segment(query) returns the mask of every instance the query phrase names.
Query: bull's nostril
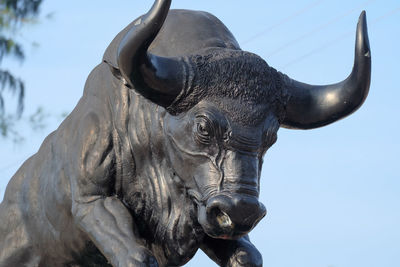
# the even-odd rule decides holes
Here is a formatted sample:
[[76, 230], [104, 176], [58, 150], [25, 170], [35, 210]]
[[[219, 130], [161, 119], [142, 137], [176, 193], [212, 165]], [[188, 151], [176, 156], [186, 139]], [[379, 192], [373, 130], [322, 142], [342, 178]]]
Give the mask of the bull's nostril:
[[234, 224], [231, 219], [227, 212], [225, 212], [223, 208], [224, 204], [222, 201], [214, 201], [209, 206], [208, 213], [208, 217], [210, 221], [214, 221], [219, 227], [226, 230], [230, 229], [231, 231], [234, 227]]
[[214, 238], [225, 239], [233, 239], [238, 238], [248, 233], [261, 219], [265, 214], [265, 207], [259, 202], [257, 198], [246, 195], [240, 195], [236, 194], [228, 197], [226, 194], [220, 194], [210, 198], [205, 206], [200, 206], [198, 219], [200, 224], [208, 235]]
[[221, 211], [217, 215], [216, 219], [218, 223], [221, 228], [233, 228], [233, 224], [229, 216], [225, 213]]

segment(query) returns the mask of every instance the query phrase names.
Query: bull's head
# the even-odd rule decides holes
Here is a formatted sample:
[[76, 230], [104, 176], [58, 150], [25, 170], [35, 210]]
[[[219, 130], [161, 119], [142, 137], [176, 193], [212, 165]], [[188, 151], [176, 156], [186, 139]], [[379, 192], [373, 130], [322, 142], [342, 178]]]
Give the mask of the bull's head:
[[164, 22], [170, 7], [171, 0], [157, 0], [150, 11], [144, 16], [125, 34], [120, 43], [118, 51], [118, 68], [127, 86], [132, 88], [151, 101], [167, 109], [164, 123], [167, 151], [167, 157], [178, 180], [185, 188], [198, 207], [198, 221], [208, 235], [218, 238], [237, 238], [249, 232], [266, 214], [265, 208], [258, 200], [260, 175], [263, 155], [276, 140], [276, 134], [279, 127], [302, 129], [309, 129], [323, 126], [338, 120], [352, 113], [364, 102], [369, 90], [371, 62], [366, 23], [365, 12], [361, 15], [357, 30], [355, 63], [351, 74], [347, 79], [337, 84], [322, 86], [313, 86], [295, 81], [269, 67], [265, 61], [253, 54], [242, 51], [238, 48], [211, 47], [196, 54], [180, 58], [162, 57], [150, 53], [148, 49]]

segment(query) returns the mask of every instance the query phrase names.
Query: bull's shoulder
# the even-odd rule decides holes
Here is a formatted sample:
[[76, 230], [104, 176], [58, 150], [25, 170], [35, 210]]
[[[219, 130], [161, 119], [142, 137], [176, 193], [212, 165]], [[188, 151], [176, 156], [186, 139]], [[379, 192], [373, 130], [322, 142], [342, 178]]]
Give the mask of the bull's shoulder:
[[[64, 128], [65, 132], [59, 140], [64, 145], [61, 149], [67, 153], [67, 156], [65, 169], [69, 170], [69, 174], [72, 188], [79, 191], [78, 195], [110, 195], [113, 190], [112, 186], [115, 175], [115, 152], [114, 147], [115, 143], [113, 126], [111, 122], [105, 120], [102, 114], [98, 114], [95, 110], [87, 110], [81, 112], [68, 129]], [[71, 142], [64, 142], [64, 139], [69, 139]]]
[[74, 110], [61, 125], [57, 131], [57, 154], [63, 154], [64, 168], [67, 171], [71, 181], [71, 191], [78, 190], [80, 195], [101, 195], [103, 196], [112, 194], [115, 175], [115, 167], [116, 159], [115, 146], [119, 143], [115, 130], [113, 118], [113, 112], [111, 108], [109, 91], [113, 89], [109, 83], [111, 82], [105, 76], [109, 75], [109, 70], [104, 64], [100, 64], [89, 76], [85, 86], [85, 93]]

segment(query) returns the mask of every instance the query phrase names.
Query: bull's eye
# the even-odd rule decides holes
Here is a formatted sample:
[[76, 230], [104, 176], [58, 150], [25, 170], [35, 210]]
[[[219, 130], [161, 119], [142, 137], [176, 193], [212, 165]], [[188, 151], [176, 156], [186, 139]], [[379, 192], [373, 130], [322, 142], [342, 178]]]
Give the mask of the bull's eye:
[[208, 118], [204, 116], [198, 116], [200, 117], [196, 117], [195, 123], [195, 136], [198, 142], [202, 143], [203, 144], [209, 144], [213, 135], [213, 129], [212, 124]]
[[201, 122], [197, 124], [197, 130], [200, 135], [205, 136], [209, 136], [210, 134], [208, 128], [207, 130], [207, 125], [203, 122]]

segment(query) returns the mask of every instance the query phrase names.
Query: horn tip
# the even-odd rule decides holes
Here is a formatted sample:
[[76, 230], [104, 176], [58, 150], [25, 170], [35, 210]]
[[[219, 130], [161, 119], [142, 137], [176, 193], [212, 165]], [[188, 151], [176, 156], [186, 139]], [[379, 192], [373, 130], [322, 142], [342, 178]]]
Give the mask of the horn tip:
[[367, 11], [363, 10], [360, 15], [357, 27], [357, 38], [359, 42], [359, 47], [361, 51], [365, 56], [370, 57], [370, 46], [369, 41], [367, 23], [366, 12]]
[[359, 17], [359, 21], [358, 24], [363, 28], [365, 28], [367, 24], [366, 12], [367, 11], [363, 10], [360, 15]]

